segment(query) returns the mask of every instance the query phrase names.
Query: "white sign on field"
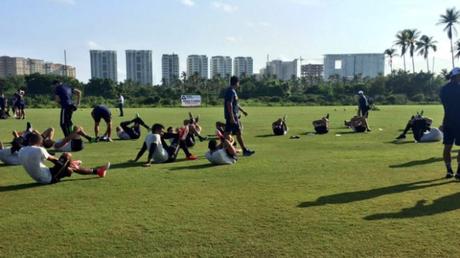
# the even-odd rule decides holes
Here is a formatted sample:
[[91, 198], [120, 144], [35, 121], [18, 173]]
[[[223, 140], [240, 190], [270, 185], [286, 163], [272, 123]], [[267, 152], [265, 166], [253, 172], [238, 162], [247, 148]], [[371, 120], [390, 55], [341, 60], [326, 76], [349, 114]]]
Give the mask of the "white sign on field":
[[181, 98], [181, 103], [182, 107], [200, 107], [201, 105], [201, 96], [199, 95], [182, 95]]

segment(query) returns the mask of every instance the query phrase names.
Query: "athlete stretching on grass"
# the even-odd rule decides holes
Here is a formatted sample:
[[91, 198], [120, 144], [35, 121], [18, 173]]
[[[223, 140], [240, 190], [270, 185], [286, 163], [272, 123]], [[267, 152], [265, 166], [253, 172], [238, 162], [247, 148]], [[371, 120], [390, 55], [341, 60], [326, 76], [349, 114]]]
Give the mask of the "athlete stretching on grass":
[[225, 137], [227, 140], [227, 135], [231, 134], [236, 135], [238, 142], [243, 150], [243, 156], [252, 156], [255, 152], [247, 148], [242, 137], [241, 126], [239, 119], [239, 110], [246, 116], [249, 114], [246, 111], [242, 109], [238, 103], [238, 98], [236, 90], [238, 89], [239, 85], [239, 78], [233, 75], [230, 80], [230, 87], [226, 89], [224, 97], [225, 101], [224, 108], [224, 112], [226, 121], [225, 132]]
[[279, 136], [286, 135], [288, 131], [288, 128], [286, 122], [286, 115], [283, 116], [285, 117], [279, 119], [272, 123], [272, 130], [274, 134], [275, 135]]
[[133, 120], [121, 122], [119, 126], [116, 129], [118, 137], [122, 140], [140, 139], [141, 135], [141, 130], [140, 126], [142, 126], [148, 130], [150, 130], [150, 129], [140, 117], [137, 113], [135, 118]]
[[327, 115], [319, 120], [313, 121], [312, 123], [314, 127], [316, 134], [327, 134], [329, 131], [329, 114], [327, 114]]
[[[98, 175], [100, 178], [105, 176], [110, 166], [110, 162], [103, 166], [96, 168], [87, 168], [81, 167], [81, 161], [77, 160], [72, 160], [72, 155], [69, 153], [63, 153], [59, 159], [51, 155], [42, 147], [43, 143], [42, 137], [39, 134], [33, 133], [30, 137], [30, 142], [31, 146], [23, 147], [19, 152], [19, 158], [20, 162], [28, 174], [37, 182], [43, 184], [50, 184], [59, 182], [62, 178], [71, 176], [73, 172], [84, 175]], [[47, 160], [53, 163], [55, 167], [48, 168], [43, 162]]]
[[[460, 145], [460, 75], [460, 68], [454, 68], [450, 74], [450, 82], [444, 86], [441, 90], [440, 96], [444, 109], [443, 132], [444, 130], [444, 145], [445, 145], [443, 154], [444, 160], [447, 170], [446, 178], [452, 178], [454, 175], [453, 169], [451, 164], [452, 160], [451, 153], [453, 144]], [[457, 158], [457, 161], [459, 164], [455, 178], [460, 180], [460, 154]]]

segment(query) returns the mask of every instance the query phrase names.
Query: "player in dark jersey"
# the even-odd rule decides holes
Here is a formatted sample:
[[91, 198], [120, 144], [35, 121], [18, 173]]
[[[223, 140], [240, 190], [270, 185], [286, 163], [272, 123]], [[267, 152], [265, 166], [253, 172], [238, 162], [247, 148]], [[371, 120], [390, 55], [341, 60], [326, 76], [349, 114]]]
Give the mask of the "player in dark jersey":
[[[81, 96], [81, 91], [77, 89], [73, 89], [59, 81], [56, 80], [52, 82], [55, 87], [55, 101], [59, 104], [61, 108], [60, 117], [60, 126], [63, 132], [64, 136], [68, 136], [71, 132], [73, 128], [73, 124], [72, 119], [73, 112], [75, 112], [80, 104]], [[76, 104], [74, 104], [72, 98], [75, 94], [77, 98]]]
[[[98, 105], [93, 108], [91, 115], [94, 121], [95, 122], [94, 127], [95, 136], [97, 140], [112, 142], [111, 136], [112, 130], [112, 115], [110, 109], [103, 105]], [[102, 118], [105, 122], [107, 127], [106, 131], [102, 137], [98, 138], [99, 132], [99, 125]]]

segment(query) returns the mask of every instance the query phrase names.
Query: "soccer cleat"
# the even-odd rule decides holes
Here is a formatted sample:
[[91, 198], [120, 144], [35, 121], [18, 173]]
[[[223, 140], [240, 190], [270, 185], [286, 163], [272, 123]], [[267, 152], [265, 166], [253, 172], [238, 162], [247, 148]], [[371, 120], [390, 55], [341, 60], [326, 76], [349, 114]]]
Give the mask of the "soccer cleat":
[[397, 140], [406, 139], [406, 136], [403, 134], [402, 134], [396, 138]]
[[256, 151], [252, 151], [248, 149], [247, 149], [243, 151], [243, 156], [249, 157], [250, 156], [256, 153], [254, 152]]
[[97, 169], [97, 175], [100, 177], [105, 177], [107, 173], [110, 168], [111, 164], [109, 161], [107, 164]]
[[446, 179], [450, 179], [450, 178], [454, 177], [454, 173], [452, 171], [448, 171], [445, 177]]
[[198, 158], [198, 157], [192, 154], [192, 155], [186, 157], [186, 159], [192, 161], [193, 160], [197, 160]]
[[455, 175], [455, 179], [458, 180], [460, 180], [460, 172], [457, 172]]

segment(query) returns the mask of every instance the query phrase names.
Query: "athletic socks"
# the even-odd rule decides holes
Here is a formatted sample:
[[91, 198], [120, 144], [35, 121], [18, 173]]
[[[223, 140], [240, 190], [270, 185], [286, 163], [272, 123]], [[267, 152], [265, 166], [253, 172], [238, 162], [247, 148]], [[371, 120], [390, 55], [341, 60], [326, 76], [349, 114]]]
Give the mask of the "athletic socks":
[[445, 164], [448, 172], [453, 173], [453, 171], [451, 163], [447, 163], [447, 161]]

